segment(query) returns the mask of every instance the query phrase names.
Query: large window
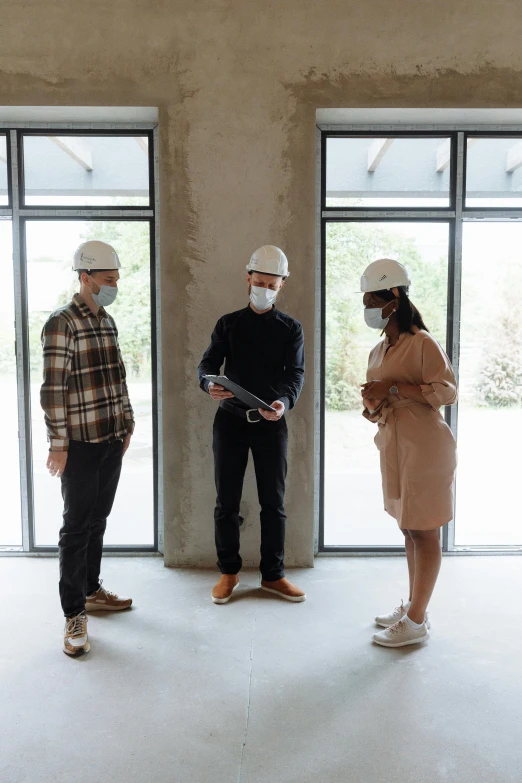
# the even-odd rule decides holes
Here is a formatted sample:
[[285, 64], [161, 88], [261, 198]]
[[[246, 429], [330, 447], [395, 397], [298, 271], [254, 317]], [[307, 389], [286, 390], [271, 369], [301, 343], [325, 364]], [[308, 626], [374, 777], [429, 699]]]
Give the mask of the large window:
[[522, 433], [522, 254], [522, 223], [475, 222], [465, 224], [463, 236], [459, 425], [458, 429], [459, 453], [455, 534], [455, 545], [465, 547], [522, 546], [522, 516], [519, 499], [521, 460], [519, 443]]
[[379, 256], [394, 257], [399, 255], [411, 270], [415, 283], [412, 293], [433, 333], [443, 345], [446, 340], [446, 297], [448, 270], [448, 223], [376, 222], [327, 222], [326, 229], [326, 293], [325, 480], [325, 545], [402, 545], [402, 536], [382, 508], [381, 477], [373, 439], [375, 431], [361, 415], [360, 383], [364, 381], [369, 352], [376, 341], [375, 332], [367, 328], [362, 317], [362, 297], [357, 292], [362, 268]]
[[56, 129], [55, 133], [26, 129], [11, 130], [0, 136], [0, 204], [5, 204], [0, 222], [0, 249], [4, 268], [2, 280], [7, 293], [0, 318], [0, 391], [7, 429], [6, 453], [11, 457], [3, 466], [6, 488], [0, 533], [0, 548], [33, 551], [56, 548], [62, 510], [60, 482], [50, 477], [46, 468], [48, 446], [39, 397], [42, 374], [41, 330], [50, 313], [67, 303], [79, 288], [77, 276], [71, 269], [72, 257], [80, 242], [97, 238], [111, 243], [119, 254], [122, 266], [118, 297], [110, 311], [118, 325], [120, 345], [126, 366], [129, 391], [136, 418], [136, 430], [124, 462], [120, 486], [105, 537], [105, 545], [111, 549], [157, 549], [157, 400], [155, 268], [154, 139], [152, 128], [115, 131], [101, 128], [90, 133]]
[[372, 133], [322, 132], [322, 366], [320, 550], [354, 551], [403, 549], [403, 538], [393, 519], [383, 511], [379, 457], [372, 440], [376, 430], [362, 418], [359, 387], [364, 381], [369, 350], [380, 338], [364, 324], [359, 278], [366, 265], [379, 256], [398, 258], [412, 272], [411, 296], [431, 331], [452, 359], [460, 384], [460, 404], [442, 412], [459, 441], [455, 519], [444, 529], [443, 544], [445, 551], [522, 548], [517, 496], [518, 456], [517, 435], [522, 417], [522, 316], [520, 300], [522, 227], [522, 137], [457, 130], [399, 133], [376, 131]]

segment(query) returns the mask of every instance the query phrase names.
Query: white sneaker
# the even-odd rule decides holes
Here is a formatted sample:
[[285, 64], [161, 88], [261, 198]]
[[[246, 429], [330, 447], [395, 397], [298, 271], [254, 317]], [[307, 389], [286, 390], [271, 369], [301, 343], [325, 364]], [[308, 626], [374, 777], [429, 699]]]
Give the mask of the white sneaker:
[[73, 617], [66, 619], [64, 634], [64, 642], [63, 649], [66, 654], [72, 656], [79, 656], [90, 651], [90, 646], [88, 641], [87, 626], [88, 619], [84, 611]]
[[[409, 606], [409, 601], [408, 603], [408, 607], [405, 606], [403, 601], [401, 599], [401, 605], [395, 608], [393, 612], [387, 615], [379, 616], [375, 617], [375, 623], [380, 626], [385, 628], [389, 628], [403, 618], [407, 613]], [[428, 629], [430, 629], [431, 625], [429, 614], [427, 611], [425, 618], [425, 623]]]
[[380, 626], [386, 628], [390, 627], [396, 623], [404, 617], [407, 613], [407, 609], [404, 605], [403, 599], [401, 601], [401, 605], [397, 607], [389, 614], [375, 617], [375, 623]]
[[400, 647], [422, 643], [428, 639], [430, 635], [426, 623], [423, 623], [419, 629], [412, 629], [406, 620], [406, 617], [403, 618], [390, 627], [383, 631], [373, 635], [373, 641], [381, 646], [390, 647]]

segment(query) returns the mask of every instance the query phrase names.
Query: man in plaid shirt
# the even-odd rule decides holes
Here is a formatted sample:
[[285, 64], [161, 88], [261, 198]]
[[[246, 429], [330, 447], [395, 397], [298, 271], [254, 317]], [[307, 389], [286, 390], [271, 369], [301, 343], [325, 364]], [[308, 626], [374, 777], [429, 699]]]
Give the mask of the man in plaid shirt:
[[73, 269], [78, 272], [81, 288], [70, 303], [52, 314], [43, 328], [44, 381], [41, 390], [41, 405], [44, 411], [50, 449], [47, 465], [51, 475], [61, 478], [64, 512], [59, 541], [60, 573], [59, 592], [65, 617], [64, 652], [75, 657], [89, 651], [86, 611], [121, 610], [131, 606], [132, 599], [116, 595], [103, 588], [100, 576], [104, 532], [117, 490], [124, 455], [129, 446], [134, 427], [134, 417], [127, 390], [125, 369], [118, 344], [118, 334], [114, 320], [104, 309], [116, 299], [120, 262], [114, 249], [102, 241], [89, 241], [80, 246], [74, 256]]

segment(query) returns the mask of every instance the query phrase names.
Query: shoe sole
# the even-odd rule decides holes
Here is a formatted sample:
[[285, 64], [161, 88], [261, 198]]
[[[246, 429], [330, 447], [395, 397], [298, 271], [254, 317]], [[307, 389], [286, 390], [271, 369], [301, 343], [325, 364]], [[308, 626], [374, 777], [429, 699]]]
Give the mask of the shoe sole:
[[64, 647], [63, 648], [63, 652], [67, 655], [71, 657], [79, 657], [89, 652], [90, 650], [90, 645], [88, 642], [86, 645], [82, 647], [77, 649], [78, 650], [74, 652], [70, 651]]
[[401, 647], [410, 646], [422, 643], [428, 640], [430, 636], [429, 632], [422, 637], [417, 639], [402, 642], [398, 643], [391, 643], [379, 640], [374, 637], [373, 642], [381, 646], [389, 648], [397, 648]]
[[278, 596], [288, 601], [296, 603], [299, 602], [304, 602], [306, 599], [306, 595], [302, 596], [292, 596], [286, 595], [280, 591], [267, 587], [261, 586], [261, 590]]
[[239, 581], [233, 588], [231, 593], [228, 597], [224, 598], [214, 598], [216, 597], [212, 596], [212, 602], [219, 605], [228, 603], [231, 599], [234, 592], [239, 586]]
[[112, 611], [124, 611], [131, 608], [132, 604], [123, 607], [113, 606], [109, 606], [96, 604], [92, 604], [86, 603], [85, 607], [85, 611], [87, 612]]

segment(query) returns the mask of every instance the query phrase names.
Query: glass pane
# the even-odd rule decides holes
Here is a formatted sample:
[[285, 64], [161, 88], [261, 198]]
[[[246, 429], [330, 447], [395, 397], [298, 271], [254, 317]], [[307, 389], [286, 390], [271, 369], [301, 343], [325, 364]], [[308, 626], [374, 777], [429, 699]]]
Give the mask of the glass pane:
[[478, 138], [468, 137], [467, 145], [466, 192], [465, 207], [477, 207], [518, 208], [522, 207], [522, 137]]
[[19, 462], [19, 453], [17, 407], [18, 407], [15, 348], [13, 268], [12, 255], [12, 237], [11, 220], [0, 220], [0, 261], [2, 265], [2, 286], [5, 294], [0, 311], [0, 395], [4, 434], [3, 450], [8, 457], [2, 461], [2, 505], [0, 529], [0, 546], [22, 546]]
[[0, 135], [0, 206], [7, 206], [9, 202], [8, 193], [7, 147], [7, 141], [5, 133], [4, 135]]
[[327, 142], [326, 167], [326, 206], [359, 207], [450, 207], [450, 138], [418, 138], [352, 137], [348, 138], [328, 137]]
[[27, 221], [28, 288], [31, 376], [33, 459], [35, 510], [35, 545], [56, 545], [61, 522], [62, 504], [59, 481], [50, 477], [46, 469], [48, 447], [43, 414], [40, 407], [39, 396], [42, 374], [41, 330], [50, 313], [67, 302], [79, 288], [78, 279], [71, 270], [71, 260], [76, 247], [86, 239], [101, 239], [115, 245], [122, 262], [121, 279], [118, 297], [110, 309], [118, 327], [120, 345], [127, 370], [129, 391], [136, 419], [136, 431], [126, 456], [115, 504], [107, 526], [105, 545], [152, 545], [154, 540], [153, 507], [153, 454], [151, 356], [150, 267], [150, 249], [149, 226], [148, 222], [110, 221], [36, 221]]
[[25, 135], [23, 139], [25, 195], [26, 205], [95, 206], [149, 206], [149, 188], [148, 137], [114, 136], [43, 136]]
[[371, 261], [383, 256], [396, 258], [407, 266], [412, 276], [411, 298], [420, 310], [431, 333], [445, 346], [446, 330], [448, 243], [448, 225], [444, 223], [332, 223], [327, 223], [326, 240], [326, 367], [325, 486], [325, 545], [330, 546], [402, 546], [405, 541], [395, 521], [384, 511], [378, 452], [373, 442], [377, 427], [362, 418], [360, 384], [365, 382], [368, 356], [371, 349], [380, 339], [379, 333], [366, 327], [363, 316], [362, 295], [354, 293], [359, 289], [360, 277], [364, 269]]
[[459, 546], [499, 546], [522, 545], [522, 531], [520, 507], [520, 434], [522, 430], [522, 273], [522, 223], [465, 223], [463, 237], [463, 262], [459, 421], [458, 429], [459, 453], [455, 531], [455, 543]]

